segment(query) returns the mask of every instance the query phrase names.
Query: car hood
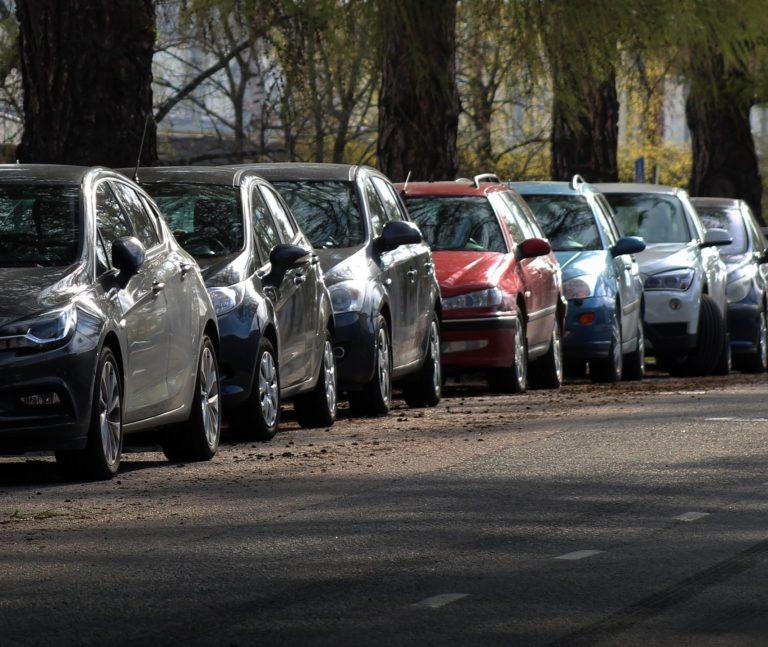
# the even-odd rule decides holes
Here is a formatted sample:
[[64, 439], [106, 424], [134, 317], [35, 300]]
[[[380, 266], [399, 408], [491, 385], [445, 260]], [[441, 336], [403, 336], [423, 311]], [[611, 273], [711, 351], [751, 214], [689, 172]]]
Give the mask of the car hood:
[[640, 267], [641, 273], [648, 275], [670, 269], [684, 267], [694, 267], [700, 264], [700, 249], [694, 241], [687, 243], [658, 243], [648, 244], [645, 250], [635, 255]]
[[325, 281], [329, 286], [344, 280], [365, 279], [372, 274], [371, 261], [366, 253], [366, 247], [344, 248], [335, 249], [315, 248], [313, 252], [317, 254], [324, 275]]
[[24, 267], [0, 268], [0, 322], [0, 326], [13, 321], [38, 314], [67, 305], [78, 294], [86, 289], [86, 271], [83, 265], [77, 264], [65, 268], [59, 267]]
[[499, 281], [500, 276], [507, 264], [507, 257], [503, 254], [493, 252], [443, 251], [433, 251], [433, 258], [436, 269], [436, 273], [442, 296], [445, 297], [487, 288], [496, 285]]
[[602, 250], [587, 250], [583, 251], [559, 251], [554, 253], [561, 267], [562, 275], [564, 280], [573, 277], [589, 274], [601, 274], [606, 269], [606, 263], [609, 252]]

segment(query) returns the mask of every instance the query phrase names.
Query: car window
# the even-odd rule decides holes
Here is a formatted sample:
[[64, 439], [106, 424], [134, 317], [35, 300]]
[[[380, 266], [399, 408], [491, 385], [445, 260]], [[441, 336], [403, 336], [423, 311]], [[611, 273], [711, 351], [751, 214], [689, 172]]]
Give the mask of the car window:
[[354, 185], [350, 182], [334, 181], [319, 181], [315, 182], [297, 181], [295, 182], [274, 182], [290, 209], [302, 230], [315, 248], [344, 248], [357, 246], [363, 243], [364, 237], [362, 218]]
[[485, 197], [461, 196], [406, 196], [406, 204], [412, 219], [419, 226], [425, 239], [434, 251], [447, 250], [480, 251], [506, 253], [507, 249], [498, 219], [490, 203]]
[[611, 241], [609, 241], [610, 245], [614, 245], [622, 235], [616, 221], [615, 215], [609, 204], [603, 195], [595, 193], [594, 198], [598, 206], [602, 211], [604, 220], [608, 227], [607, 231], [610, 232]]
[[370, 179], [364, 182], [366, 198], [368, 204], [371, 223], [373, 236], [378, 237], [382, 235], [384, 226], [388, 220], [388, 216], [385, 209], [384, 204], [374, 187]]
[[269, 260], [270, 253], [274, 246], [280, 244], [280, 237], [277, 228], [261, 193], [258, 189], [258, 186], [254, 186], [251, 191], [252, 225], [255, 247], [262, 265], [266, 264]]
[[131, 224], [119, 203], [107, 181], [102, 181], [97, 185], [95, 190], [97, 227], [107, 251], [110, 267], [112, 264], [111, 249], [114, 242], [123, 237], [135, 235]]
[[673, 196], [656, 194], [620, 194], [609, 193], [605, 196], [613, 210], [622, 235], [626, 236], [631, 235], [642, 237], [648, 243], [684, 243], [693, 240], [693, 235], [688, 225], [680, 200]]
[[407, 216], [404, 212], [400, 202], [394, 189], [390, 184], [381, 178], [377, 177], [372, 177], [371, 179], [383, 203], [387, 216], [387, 220], [396, 221], [400, 221], [407, 220]]
[[139, 195], [133, 188], [122, 182], [112, 181], [109, 183], [132, 223], [137, 237], [148, 250], [159, 244], [160, 240], [154, 225]]
[[593, 195], [591, 201], [588, 196], [587, 200], [592, 207], [594, 216], [599, 225], [600, 232], [605, 239], [606, 247], [609, 248], [616, 244], [619, 237], [614, 230], [614, 219], [609, 207], [607, 211], [600, 203], [596, 196]]
[[751, 234], [754, 250], [762, 254], [766, 249], [766, 242], [765, 237], [756, 221], [756, 220], [751, 210], [748, 205], [744, 204], [742, 206], [745, 219], [748, 224]]
[[554, 251], [598, 250], [603, 248], [602, 242], [594, 214], [589, 204], [584, 196], [576, 195], [540, 194], [533, 195], [527, 194], [525, 198], [540, 224]]
[[706, 229], [718, 228], [727, 230], [733, 240], [729, 245], [719, 247], [720, 253], [726, 255], [743, 254], [748, 251], [748, 244], [747, 231], [742, 216], [741, 211], [738, 207], [728, 208], [709, 206], [696, 207], [699, 217]]
[[77, 261], [81, 245], [82, 231], [80, 211], [80, 194], [78, 186], [30, 184], [0, 184], [0, 266], [66, 266]]
[[489, 200], [499, 214], [505, 222], [514, 242], [517, 244], [527, 239], [532, 237], [529, 229], [525, 220], [519, 213], [519, 208], [512, 199], [511, 194], [506, 193], [496, 192], [488, 195]]
[[276, 225], [284, 243], [291, 243], [297, 235], [298, 231], [279, 199], [276, 193], [266, 186], [259, 187], [272, 214]]
[[239, 252], [244, 249], [245, 242], [239, 189], [228, 185], [189, 183], [154, 182], [142, 186], [153, 197], [178, 241], [192, 255], [200, 258], [224, 256]]

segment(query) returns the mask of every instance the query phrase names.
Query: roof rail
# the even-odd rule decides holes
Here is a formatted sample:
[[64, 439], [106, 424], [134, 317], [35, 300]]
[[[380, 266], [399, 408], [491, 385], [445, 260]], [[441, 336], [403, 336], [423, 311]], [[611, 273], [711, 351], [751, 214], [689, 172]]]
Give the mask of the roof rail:
[[586, 184], [586, 182], [582, 176], [576, 173], [571, 180], [570, 185], [573, 190], [578, 190], [579, 184]]
[[500, 183], [500, 181], [497, 175], [492, 173], [485, 173], [474, 176], [473, 181], [475, 188], [479, 188], [481, 182]]

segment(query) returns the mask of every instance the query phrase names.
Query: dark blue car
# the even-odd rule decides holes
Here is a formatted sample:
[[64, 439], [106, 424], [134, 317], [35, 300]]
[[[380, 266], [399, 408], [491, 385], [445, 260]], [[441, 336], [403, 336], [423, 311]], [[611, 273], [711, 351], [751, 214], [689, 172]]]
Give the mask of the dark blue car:
[[598, 382], [615, 382], [621, 379], [641, 379], [644, 375], [644, 340], [642, 318], [642, 283], [638, 265], [633, 256], [645, 248], [643, 240], [634, 236], [621, 237], [610, 207], [603, 196], [576, 175], [571, 182], [516, 182], [511, 184], [526, 200], [535, 214], [549, 240], [561, 266], [564, 296], [568, 301], [563, 348], [566, 372], [571, 376], [583, 376], [588, 363], [591, 380]]

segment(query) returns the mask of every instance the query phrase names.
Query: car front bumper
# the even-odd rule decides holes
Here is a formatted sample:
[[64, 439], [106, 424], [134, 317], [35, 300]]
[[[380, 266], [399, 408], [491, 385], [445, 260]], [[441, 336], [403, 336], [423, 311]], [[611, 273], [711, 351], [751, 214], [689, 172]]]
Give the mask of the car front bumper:
[[466, 370], [492, 368], [503, 368], [512, 366], [515, 354], [515, 338], [518, 321], [516, 316], [507, 315], [496, 317], [485, 317], [454, 319], [444, 318], [441, 325], [441, 349], [442, 365], [444, 370]]
[[345, 312], [334, 314], [335, 334], [334, 352], [336, 359], [338, 381], [340, 390], [356, 390], [373, 379], [374, 373], [375, 351], [375, 322], [367, 313], [359, 312]]
[[[614, 302], [612, 298], [606, 297], [590, 297], [583, 299], [573, 299], [568, 301], [565, 329], [563, 340], [563, 356], [568, 359], [582, 359], [603, 358], [608, 356], [610, 350], [612, 330], [611, 318], [614, 310]], [[591, 314], [594, 318], [588, 323], [584, 322], [589, 319]]]
[[668, 352], [684, 352], [694, 348], [696, 344], [700, 304], [700, 295], [693, 285], [688, 291], [646, 290], [644, 294], [645, 307], [644, 318], [645, 334], [649, 347], [657, 351]]

